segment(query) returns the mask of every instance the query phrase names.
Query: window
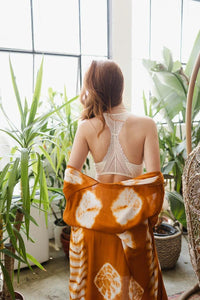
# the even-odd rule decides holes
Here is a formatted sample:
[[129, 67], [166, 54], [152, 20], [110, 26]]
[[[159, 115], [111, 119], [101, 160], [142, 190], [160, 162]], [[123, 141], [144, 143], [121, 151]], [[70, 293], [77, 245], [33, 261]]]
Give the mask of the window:
[[65, 85], [68, 98], [75, 97], [79, 92], [82, 81], [82, 76], [92, 59], [104, 59], [109, 57], [108, 29], [108, 0], [45, 0], [41, 1], [37, 0], [22, 0], [20, 1], [10, 0], [0, 2], [0, 92], [3, 104], [11, 116], [15, 117], [15, 103], [9, 67], [9, 57], [10, 55], [22, 101], [26, 96], [30, 101], [33, 90], [36, 74], [43, 56], [44, 58], [44, 67], [41, 97], [47, 97], [47, 90], [50, 86], [56, 91], [63, 92]]
[[141, 0], [139, 1], [135, 0], [133, 3], [133, 63], [133, 97], [132, 110], [135, 111], [139, 114], [144, 114], [143, 109], [143, 100], [142, 102], [143, 90], [147, 94], [150, 89], [151, 82], [146, 70], [142, 64], [142, 58], [149, 58], [155, 60], [160, 60], [162, 57], [162, 50], [164, 46], [171, 49], [174, 61], [178, 60], [185, 64], [189, 57], [194, 42], [200, 27], [200, 2], [192, 0]]

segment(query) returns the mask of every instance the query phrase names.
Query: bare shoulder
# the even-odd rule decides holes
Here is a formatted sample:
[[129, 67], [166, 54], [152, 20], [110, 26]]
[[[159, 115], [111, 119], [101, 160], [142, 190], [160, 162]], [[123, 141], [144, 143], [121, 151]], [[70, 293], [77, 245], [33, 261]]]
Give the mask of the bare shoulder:
[[132, 114], [131, 114], [128, 120], [128, 123], [130, 127], [134, 126], [134, 128], [137, 128], [143, 130], [155, 130], [156, 126], [156, 125], [155, 121], [151, 118], [146, 116], [139, 116]]
[[83, 129], [84, 131], [86, 127], [87, 129], [88, 124], [87, 126], [88, 122], [88, 120], [80, 120], [78, 123], [78, 129], [82, 131]]
[[95, 118], [88, 119], [79, 121], [79, 125], [78, 126], [79, 132], [83, 134], [88, 136], [89, 134], [95, 132], [93, 131], [99, 130], [99, 127], [100, 129], [102, 125], [102, 121], [99, 119], [95, 117]]

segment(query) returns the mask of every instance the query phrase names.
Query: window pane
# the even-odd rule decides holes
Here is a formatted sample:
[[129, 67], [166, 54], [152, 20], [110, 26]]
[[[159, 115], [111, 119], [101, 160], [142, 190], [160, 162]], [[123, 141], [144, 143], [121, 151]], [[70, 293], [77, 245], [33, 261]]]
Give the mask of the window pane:
[[[51, 56], [45, 56], [44, 58], [43, 73], [43, 77], [41, 94], [44, 100], [48, 94], [48, 88], [51, 87], [54, 91], [59, 92], [64, 92], [64, 86], [66, 87], [66, 91], [68, 98], [73, 97], [77, 95], [77, 88], [78, 72], [77, 74], [78, 68], [78, 59], [69, 57]], [[36, 75], [42, 60], [42, 55], [36, 55], [35, 72]]]
[[107, 55], [107, 0], [82, 0], [81, 3], [81, 26], [82, 26], [81, 30], [82, 36], [81, 34], [82, 43], [81, 48], [82, 46], [82, 53], [84, 54], [97, 55], [102, 56]]
[[[1, 64], [0, 73], [0, 91], [2, 99], [3, 105], [7, 113], [15, 123], [19, 124], [19, 117], [18, 110], [15, 96], [10, 73], [9, 60], [9, 53], [1, 53], [0, 58], [0, 66]], [[10, 56], [19, 92], [22, 103], [24, 103], [25, 96], [29, 102], [32, 100], [32, 55], [26, 54], [11, 54]]]
[[0, 1], [0, 47], [16, 48], [23, 49], [31, 49], [32, 45], [31, 36], [31, 31], [30, 8], [30, 2], [26, 0], [17, 1], [15, 0], [8, 0], [4, 1]]
[[168, 48], [172, 51], [173, 57], [175, 60], [180, 59], [180, 39], [181, 33], [180, 35], [181, 25], [181, 0], [152, 0], [151, 21], [152, 22], [151, 29], [151, 56], [154, 60], [162, 57], [162, 50], [164, 46]]
[[196, 37], [198, 32], [200, 29], [200, 2], [188, 0], [184, 0], [183, 20], [183, 33], [182, 54], [182, 61], [186, 63], [188, 59], [194, 43]]
[[33, 0], [34, 16], [34, 22], [35, 44], [35, 49], [43, 51], [52, 51], [68, 53], [79, 53], [79, 27], [78, 0], [38, 0]]
[[137, 1], [139, 0], [134, 0], [133, 3], [133, 51], [133, 55], [134, 59], [145, 58], [143, 57], [148, 57], [149, 53], [149, 24], [150, 20], [149, 19], [150, 14], [149, 9], [149, 0], [143, 0]]

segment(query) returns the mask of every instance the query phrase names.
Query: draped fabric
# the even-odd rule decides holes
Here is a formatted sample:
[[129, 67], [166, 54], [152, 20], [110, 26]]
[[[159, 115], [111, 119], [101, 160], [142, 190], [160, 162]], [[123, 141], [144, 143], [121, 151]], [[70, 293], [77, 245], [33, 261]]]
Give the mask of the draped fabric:
[[65, 171], [64, 186], [63, 190], [66, 198], [66, 207], [64, 213], [64, 221], [71, 226], [70, 255], [70, 279], [69, 283], [70, 299], [94, 300], [156, 300], [163, 300], [167, 299], [155, 247], [152, 228], [155, 224], [163, 202], [164, 191], [162, 174], [159, 172], [148, 173], [135, 178], [117, 183], [101, 183], [69, 166]]

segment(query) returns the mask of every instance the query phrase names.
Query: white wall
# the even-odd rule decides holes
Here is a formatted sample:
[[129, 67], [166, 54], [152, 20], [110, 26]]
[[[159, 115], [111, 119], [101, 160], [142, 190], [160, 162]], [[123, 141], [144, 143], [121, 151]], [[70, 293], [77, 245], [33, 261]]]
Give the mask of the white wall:
[[118, 63], [124, 75], [125, 84], [124, 97], [124, 102], [127, 108], [131, 111], [132, 95], [132, 0], [112, 0], [111, 3], [111, 55], [113, 60]]

